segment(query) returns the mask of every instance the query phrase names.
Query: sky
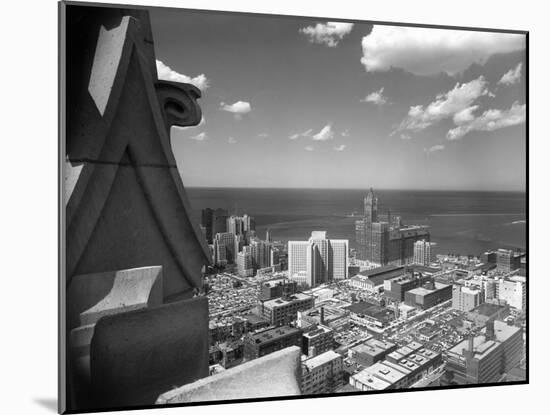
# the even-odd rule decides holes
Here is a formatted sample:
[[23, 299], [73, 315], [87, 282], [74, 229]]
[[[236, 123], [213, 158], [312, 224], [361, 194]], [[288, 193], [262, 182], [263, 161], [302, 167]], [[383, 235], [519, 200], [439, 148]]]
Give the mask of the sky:
[[360, 188], [524, 191], [526, 182], [526, 83], [525, 36], [520, 34], [450, 30], [372, 24], [364, 22], [334, 22], [321, 19], [208, 12], [158, 8], [150, 11], [159, 78], [192, 83], [202, 90], [201, 106], [204, 118], [198, 126], [185, 128], [171, 127], [172, 146], [185, 185], [211, 187]]

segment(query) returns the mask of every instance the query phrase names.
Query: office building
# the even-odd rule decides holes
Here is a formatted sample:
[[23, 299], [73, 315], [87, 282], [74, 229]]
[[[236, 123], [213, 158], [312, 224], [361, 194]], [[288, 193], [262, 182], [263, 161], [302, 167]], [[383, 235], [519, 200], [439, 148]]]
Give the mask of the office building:
[[252, 257], [250, 251], [250, 247], [244, 246], [241, 252], [238, 253], [236, 261], [238, 274], [243, 277], [251, 277], [254, 275], [254, 271], [252, 263]]
[[348, 351], [349, 357], [353, 359], [358, 364], [364, 367], [370, 366], [384, 359], [390, 353], [394, 351], [397, 347], [397, 345], [393, 343], [372, 338], [352, 348]]
[[225, 232], [215, 234], [214, 241], [214, 246], [216, 254], [216, 264], [220, 266], [223, 261], [227, 264], [233, 264], [236, 258], [235, 245], [235, 236], [233, 233]]
[[296, 293], [297, 291], [297, 285], [296, 281], [285, 279], [277, 279], [275, 280], [268, 281], [261, 284], [259, 298], [264, 301], [269, 300], [280, 297], [287, 297]]
[[372, 188], [364, 199], [364, 217], [355, 222], [355, 228], [357, 247], [357, 259], [364, 260], [383, 266], [388, 264], [401, 265], [412, 263], [414, 259], [414, 245], [417, 241], [424, 240], [429, 243], [430, 239], [428, 227], [424, 226], [403, 226], [400, 219], [394, 220], [389, 212], [385, 221], [379, 220], [378, 209], [378, 199], [375, 195]]
[[454, 284], [452, 291], [452, 308], [464, 312], [468, 312], [479, 306], [484, 300], [484, 296], [482, 290], [474, 286], [468, 287], [458, 284]]
[[489, 320], [481, 335], [471, 337], [459, 343], [445, 353], [446, 367], [446, 372], [442, 379], [442, 385], [456, 385], [488, 383], [498, 381], [506, 373], [518, 365], [523, 357], [523, 341], [521, 328], [513, 326], [501, 321]]
[[432, 281], [432, 277], [429, 275], [422, 275], [421, 273], [412, 271], [405, 272], [403, 267], [400, 267], [401, 271], [398, 276], [394, 276], [389, 279], [384, 280], [383, 286], [384, 290], [384, 296], [387, 298], [399, 303], [404, 301], [406, 292]]
[[506, 302], [509, 306], [517, 310], [525, 310], [527, 297], [526, 288], [526, 278], [521, 276], [513, 276], [504, 279], [500, 279], [497, 284], [497, 298], [502, 301]]
[[343, 360], [341, 355], [332, 351], [327, 351], [323, 353], [305, 360], [302, 363], [302, 382], [301, 386], [302, 394], [306, 395], [328, 393], [332, 393], [343, 384]]
[[508, 273], [512, 271], [520, 268], [522, 258], [525, 257], [525, 253], [519, 252], [515, 252], [511, 250], [503, 249], [499, 249], [496, 253], [496, 259], [497, 271], [504, 273]]
[[228, 212], [224, 209], [219, 208], [212, 211], [212, 230], [211, 234], [213, 239], [217, 233], [222, 233], [227, 232], [227, 222]]
[[334, 332], [330, 328], [319, 325], [303, 333], [302, 353], [310, 357], [318, 355], [334, 348]]
[[451, 299], [452, 297], [452, 285], [443, 284], [436, 282], [429, 282], [420, 287], [407, 291], [404, 298], [405, 304], [424, 310]]
[[308, 241], [288, 241], [288, 257], [289, 277], [302, 284], [312, 287], [328, 282], [347, 279], [348, 265], [348, 240], [333, 240], [327, 238], [326, 232], [322, 231], [313, 231]]
[[413, 262], [416, 264], [427, 266], [433, 262], [432, 243], [423, 239], [422, 240], [416, 241], [413, 246], [414, 251], [414, 255]]
[[259, 332], [246, 334], [243, 340], [244, 344], [244, 356], [245, 360], [251, 360], [291, 346], [297, 346], [301, 348], [302, 344], [302, 330], [286, 326], [281, 326], [283, 327], [271, 328]]
[[272, 325], [277, 326], [287, 325], [296, 320], [298, 311], [306, 310], [313, 307], [314, 303], [314, 297], [299, 293], [297, 293], [279, 298], [260, 302], [260, 311], [262, 316], [269, 321]]

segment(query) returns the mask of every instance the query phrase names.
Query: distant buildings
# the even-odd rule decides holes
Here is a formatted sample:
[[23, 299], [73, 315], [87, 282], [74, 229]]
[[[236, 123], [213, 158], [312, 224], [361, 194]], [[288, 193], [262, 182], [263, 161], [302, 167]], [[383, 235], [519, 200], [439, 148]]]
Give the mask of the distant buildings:
[[336, 240], [328, 239], [325, 231], [313, 231], [308, 241], [288, 241], [288, 261], [289, 277], [300, 283], [313, 287], [323, 283], [328, 282], [347, 279], [348, 273], [348, 240]]
[[497, 320], [498, 321], [489, 320], [483, 334], [465, 340], [452, 348], [445, 353], [446, 365], [446, 372], [442, 379], [442, 384], [450, 385], [479, 384], [498, 381], [502, 375], [519, 364], [523, 356], [523, 342], [521, 329]]
[[301, 387], [303, 395], [329, 393], [333, 392], [343, 384], [343, 359], [341, 355], [331, 350], [305, 360], [302, 363], [302, 382]]
[[423, 239], [422, 240], [416, 241], [413, 246], [414, 252], [413, 262], [416, 264], [427, 266], [431, 264], [433, 261], [432, 243]]
[[520, 268], [521, 264], [521, 258], [525, 257], [525, 253], [515, 252], [511, 250], [503, 249], [499, 249], [496, 253], [496, 259], [497, 271], [507, 273]]
[[364, 199], [364, 217], [355, 222], [356, 239], [357, 245], [357, 258], [381, 265], [381, 266], [390, 264], [399, 265], [407, 264], [413, 262], [414, 256], [414, 245], [416, 241], [423, 240], [429, 242], [430, 236], [427, 226], [403, 226], [399, 217], [392, 219], [389, 212], [386, 221], [380, 221], [378, 217], [378, 199], [375, 195], [372, 188]]
[[214, 249], [214, 263], [219, 266], [224, 266], [228, 264], [234, 263], [236, 257], [235, 248], [235, 234], [227, 232], [221, 233], [216, 233], [213, 241]]
[[247, 334], [244, 338], [244, 360], [251, 360], [291, 346], [295, 346], [302, 347], [302, 330], [286, 326], [268, 329], [263, 331], [251, 334]]

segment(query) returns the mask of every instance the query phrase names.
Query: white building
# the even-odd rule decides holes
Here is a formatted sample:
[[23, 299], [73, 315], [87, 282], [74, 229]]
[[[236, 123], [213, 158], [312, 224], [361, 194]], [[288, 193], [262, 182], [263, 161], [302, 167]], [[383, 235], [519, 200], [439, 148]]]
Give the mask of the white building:
[[526, 306], [526, 278], [521, 276], [515, 276], [499, 280], [497, 289], [498, 295], [498, 299], [505, 301], [509, 306], [519, 310], [524, 310]]
[[461, 311], [466, 312], [470, 311], [475, 308], [483, 302], [483, 295], [482, 291], [474, 286], [469, 287], [458, 285], [453, 285], [452, 302], [452, 308]]
[[413, 262], [417, 264], [426, 266], [430, 265], [433, 261], [432, 252], [432, 245], [429, 241], [423, 240], [419, 240], [414, 243], [414, 253]]
[[304, 283], [311, 287], [330, 281], [347, 279], [348, 275], [348, 248], [349, 244], [348, 240], [332, 240], [327, 238], [325, 231], [314, 231], [308, 241], [288, 241], [288, 261], [289, 277], [300, 283]]
[[343, 359], [341, 355], [331, 350], [325, 352], [302, 362], [302, 394], [307, 395], [312, 394], [329, 393], [334, 392], [337, 388], [343, 384]]

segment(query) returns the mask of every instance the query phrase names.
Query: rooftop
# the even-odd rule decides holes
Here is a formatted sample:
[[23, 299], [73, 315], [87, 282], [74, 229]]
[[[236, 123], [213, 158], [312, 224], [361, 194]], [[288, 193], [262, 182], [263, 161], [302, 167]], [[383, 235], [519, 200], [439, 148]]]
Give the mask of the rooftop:
[[282, 327], [270, 328], [265, 330], [251, 335], [252, 340], [257, 344], [264, 343], [268, 343], [274, 340], [283, 337], [303, 332], [299, 329], [287, 326], [280, 326]]
[[353, 378], [357, 381], [368, 386], [369, 387], [375, 390], [383, 390], [388, 389], [391, 385], [390, 383], [375, 376], [367, 368], [358, 373], [353, 375]]
[[481, 315], [488, 317], [493, 315], [500, 311], [504, 310], [507, 307], [502, 305], [490, 303], [482, 303], [482, 304], [470, 311], [473, 313]]
[[310, 296], [302, 293], [297, 293], [288, 297], [288, 301], [282, 298], [277, 298], [269, 300], [264, 302], [264, 306], [269, 308], [270, 307], [280, 306], [283, 305], [291, 303], [294, 301], [302, 301], [307, 299], [311, 299], [314, 298]]
[[[518, 328], [520, 327], [511, 326], [504, 322], [496, 320], [494, 323], [495, 340], [486, 340], [485, 335], [486, 329], [482, 329], [482, 334], [474, 337], [473, 342], [474, 358], [481, 359], [497, 348], [499, 344], [503, 342], [522, 329]], [[467, 338], [449, 350], [448, 353], [450, 354], [463, 355], [463, 350], [467, 350], [469, 346], [469, 341]]]
[[342, 359], [341, 355], [331, 350], [330, 350], [323, 353], [308, 359], [302, 362], [302, 363], [308, 370], [312, 370], [329, 362], [338, 359]]

